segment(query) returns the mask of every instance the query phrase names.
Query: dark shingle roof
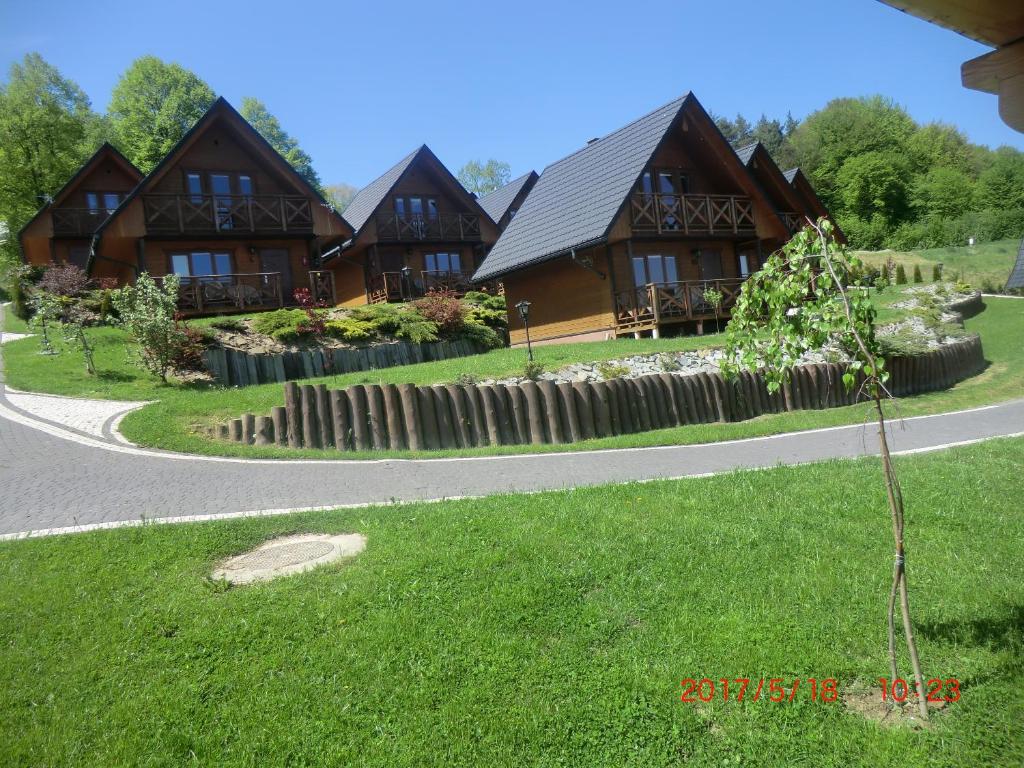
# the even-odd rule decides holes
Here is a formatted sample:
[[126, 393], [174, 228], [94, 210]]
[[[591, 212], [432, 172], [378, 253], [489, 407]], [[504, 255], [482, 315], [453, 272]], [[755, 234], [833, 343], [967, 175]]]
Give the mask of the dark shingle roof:
[[525, 185], [537, 175], [533, 170], [496, 190], [478, 199], [479, 204], [491, 218], [494, 222], [499, 222], [506, 213], [513, 202]]
[[523, 267], [555, 257], [577, 247], [603, 239], [619, 210], [671, 124], [691, 95], [687, 94], [590, 144], [545, 169], [522, 207], [499, 239], [474, 276], [475, 280], [490, 279]]
[[1020, 289], [1024, 288], [1024, 240], [1022, 240], [1018, 253], [1016, 263], [1007, 282], [1006, 289]]
[[755, 142], [735, 150], [741, 161], [745, 166], [749, 163], [754, 153], [759, 145], [759, 142]]
[[344, 211], [344, 217], [358, 233], [370, 218], [391, 189], [420, 152], [426, 149], [426, 145], [422, 145], [400, 161], [394, 166], [358, 192]]
[[789, 183], [793, 182], [797, 174], [801, 170], [798, 168], [795, 168], [784, 171], [783, 174], [784, 176]]

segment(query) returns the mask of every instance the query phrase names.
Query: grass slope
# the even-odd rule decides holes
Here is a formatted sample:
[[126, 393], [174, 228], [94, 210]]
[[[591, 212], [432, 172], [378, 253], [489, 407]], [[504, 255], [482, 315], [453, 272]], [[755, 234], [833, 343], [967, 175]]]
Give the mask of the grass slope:
[[989, 287], [1002, 290], [1014, 265], [1020, 241], [1016, 239], [1007, 239], [977, 245], [973, 247], [966, 246], [926, 249], [905, 252], [897, 251], [857, 252], [859, 256], [872, 266], [880, 267], [891, 256], [899, 263], [904, 264], [908, 280], [912, 280], [914, 266], [919, 265], [925, 282], [931, 282], [933, 265], [942, 262], [947, 279], [963, 273], [963, 279], [976, 288]]
[[[687, 480], [189, 525], [153, 526], [0, 544], [0, 765], [94, 766], [129, 765], [599, 766], [752, 765], [878, 766], [1022, 765], [1024, 748], [1024, 562], [1020, 557], [1023, 441], [1017, 438], [898, 460], [908, 504], [908, 534], [913, 607], [926, 677], [958, 678], [963, 698], [935, 717], [929, 731], [881, 727], [836, 705], [809, 701], [681, 703], [681, 678], [836, 677], [841, 691], [872, 687], [887, 672], [884, 619], [892, 547], [878, 460], [842, 462]], [[354, 561], [261, 585], [225, 590], [205, 579], [216, 561], [281, 533], [363, 531], [369, 548]]]

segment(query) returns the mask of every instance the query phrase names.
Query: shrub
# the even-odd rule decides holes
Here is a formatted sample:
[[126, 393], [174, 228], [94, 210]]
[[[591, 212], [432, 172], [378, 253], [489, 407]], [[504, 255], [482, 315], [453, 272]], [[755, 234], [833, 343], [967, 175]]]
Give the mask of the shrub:
[[252, 327], [255, 332], [272, 338], [283, 343], [295, 341], [303, 334], [301, 330], [307, 319], [306, 313], [299, 309], [282, 309], [261, 314], [252, 320]]
[[529, 360], [524, 367], [524, 378], [533, 381], [539, 380], [544, 372], [544, 366], [540, 362]]
[[445, 335], [453, 335], [457, 333], [463, 328], [465, 321], [465, 310], [462, 303], [452, 292], [446, 291], [429, 292], [425, 297], [414, 302], [412, 306], [424, 319], [435, 324], [439, 332]]
[[883, 263], [879, 279], [887, 286], [891, 283], [891, 276], [888, 263]]
[[138, 277], [134, 286], [127, 286], [113, 293], [111, 299], [120, 316], [120, 322], [130, 335], [139, 345], [139, 360], [145, 369], [159, 376], [164, 383], [184, 340], [176, 319], [176, 314], [179, 289], [179, 279], [177, 275], [167, 275], [159, 285], [144, 271]]
[[371, 340], [375, 335], [375, 329], [372, 323], [363, 320], [359, 320], [350, 317], [337, 320], [326, 321], [325, 328], [326, 335], [348, 343], [355, 343]]
[[942, 263], [937, 263], [933, 265], [932, 272], [932, 282], [940, 282], [942, 279]]
[[79, 297], [83, 295], [89, 287], [90, 281], [84, 270], [75, 265], [67, 264], [47, 268], [38, 284], [39, 289], [51, 294], [59, 296]]
[[657, 357], [661, 368], [664, 372], [669, 373], [675, 372], [681, 370], [682, 366], [675, 357], [669, 354], [662, 354]]
[[500, 295], [493, 295], [478, 291], [470, 291], [463, 295], [463, 301], [468, 304], [475, 307], [479, 307], [487, 310], [500, 312], [504, 314], [507, 309], [505, 297]]
[[208, 343], [208, 337], [202, 330], [187, 325], [178, 318], [175, 318], [175, 326], [181, 335], [177, 349], [173, 353], [173, 364], [176, 369], [183, 370], [199, 371], [204, 370], [203, 353]]
[[607, 362], [601, 362], [596, 366], [597, 372], [601, 375], [604, 380], [609, 380], [626, 376], [632, 371], [628, 366], [619, 364], [619, 365]]
[[245, 333], [247, 328], [244, 322], [236, 318], [227, 317], [225, 318], [220, 318], [210, 323], [210, 327], [227, 332], [241, 333]]
[[901, 262], [896, 269], [896, 277], [895, 281], [897, 285], [904, 285], [907, 283], [907, 279], [905, 270], [904, 266]]
[[306, 317], [305, 321], [298, 329], [301, 334], [309, 334], [321, 341], [325, 335], [326, 329], [325, 325], [327, 318], [326, 302], [314, 300], [311, 291], [307, 288], [299, 288], [294, 290], [293, 295], [296, 301], [300, 306]]
[[457, 385], [466, 386], [474, 386], [478, 383], [479, 379], [477, 375], [470, 373], [462, 373], [458, 375], [453, 383]]
[[485, 349], [494, 349], [504, 346], [503, 338], [494, 330], [490, 327], [484, 324], [473, 321], [466, 321], [459, 334], [461, 338], [466, 339]]
[[438, 341], [438, 327], [435, 323], [424, 318], [414, 306], [397, 304], [377, 304], [358, 307], [349, 312], [349, 318], [370, 323], [378, 335], [384, 335], [407, 340], [417, 344]]
[[498, 331], [504, 331], [507, 327], [507, 315], [504, 309], [500, 310], [493, 309], [480, 305], [470, 305], [469, 309], [466, 315], [467, 322], [475, 322], [483, 324]]
[[923, 279], [920, 267], [920, 265], [915, 264], [913, 272], [913, 283], [922, 283]]
[[404, 319], [395, 334], [396, 337], [418, 344], [434, 342], [438, 341], [438, 328], [436, 324], [430, 321], [416, 316]]

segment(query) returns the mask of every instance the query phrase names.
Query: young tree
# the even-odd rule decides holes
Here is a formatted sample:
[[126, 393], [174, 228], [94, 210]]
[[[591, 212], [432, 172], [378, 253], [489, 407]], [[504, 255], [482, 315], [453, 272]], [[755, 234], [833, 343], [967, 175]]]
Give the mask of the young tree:
[[457, 175], [459, 180], [467, 190], [479, 196], [487, 194], [509, 183], [511, 176], [510, 164], [491, 158], [484, 164], [476, 160], [471, 160], [460, 169]]
[[263, 102], [253, 97], [244, 97], [240, 107], [240, 113], [289, 163], [305, 180], [317, 190], [323, 191], [319, 177], [314, 168], [310, 155], [300, 148], [297, 140], [288, 134], [275, 116], [271, 114]]
[[179, 290], [179, 277], [171, 273], [162, 279], [161, 285], [143, 271], [138, 277], [134, 286], [127, 286], [112, 293], [111, 300], [119, 315], [121, 323], [139, 347], [138, 354], [142, 366], [166, 383], [167, 375], [186, 340], [186, 335], [175, 320]]
[[[862, 262], [835, 242], [831, 222], [823, 219], [795, 235], [785, 247], [768, 258], [761, 270], [744, 284], [727, 330], [725, 375], [735, 376], [738, 370], [763, 370], [770, 392], [779, 390], [804, 354], [827, 345], [838, 348], [850, 359], [842, 380], [848, 390], [856, 386], [871, 399], [878, 429], [878, 438], [895, 548], [895, 553], [887, 619], [888, 649], [891, 680], [898, 678], [895, 623], [895, 606], [898, 595], [904, 635], [918, 692], [926, 690], [911, 621], [906, 560], [904, 503], [887, 441], [884, 401], [890, 396], [885, 386], [888, 376], [875, 334], [876, 311], [869, 298], [868, 288], [858, 283], [855, 276], [866, 274]], [[928, 720], [927, 704], [924, 695], [918, 698], [921, 719]]]
[[175, 63], [169, 64], [154, 56], [143, 56], [132, 63], [115, 86], [109, 108], [110, 121], [120, 149], [137, 166], [144, 172], [148, 172], [160, 161], [211, 106], [216, 97], [211, 88], [194, 73]]
[[37, 53], [29, 53], [21, 61], [11, 65], [6, 83], [0, 84], [0, 219], [8, 234], [0, 239], [0, 270], [13, 279], [13, 266], [17, 261], [17, 232], [53, 194], [59, 190], [103, 140], [103, 121], [91, 108], [89, 99], [76, 83], [64, 77]]

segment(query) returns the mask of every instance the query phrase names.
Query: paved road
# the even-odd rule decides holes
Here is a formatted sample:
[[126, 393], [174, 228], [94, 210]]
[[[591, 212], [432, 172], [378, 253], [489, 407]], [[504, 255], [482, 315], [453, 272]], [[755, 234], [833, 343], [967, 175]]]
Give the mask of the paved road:
[[[828, 458], [854, 457], [876, 452], [872, 428], [851, 426], [717, 444], [556, 454], [428, 460], [334, 461], [268, 461], [190, 457], [134, 448], [48, 423], [12, 405], [5, 395], [0, 366], [0, 536], [72, 527], [95, 527], [154, 518], [233, 515], [300, 508], [334, 506], [560, 488], [620, 481], [689, 476], [746, 468], [810, 462]], [[960, 413], [910, 419], [893, 429], [892, 440], [895, 451], [925, 450], [962, 442], [1024, 432], [1024, 399]]]

